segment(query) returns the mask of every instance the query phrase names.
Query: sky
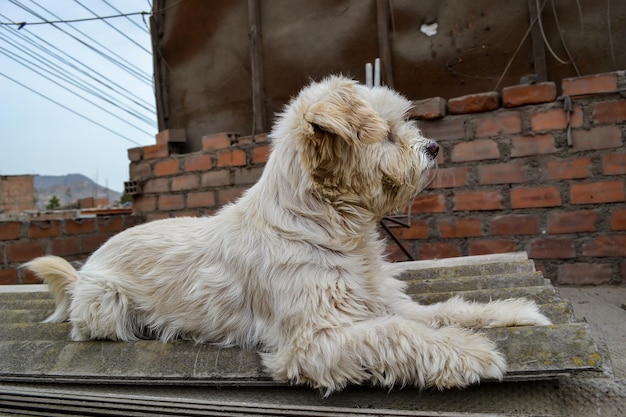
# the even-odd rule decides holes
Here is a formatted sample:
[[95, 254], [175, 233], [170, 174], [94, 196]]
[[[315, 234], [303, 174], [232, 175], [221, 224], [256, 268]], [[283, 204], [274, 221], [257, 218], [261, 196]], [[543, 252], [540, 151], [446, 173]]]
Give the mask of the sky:
[[[128, 148], [154, 144], [157, 129], [153, 76], [152, 50], [149, 32], [149, 16], [137, 15], [71, 23], [35, 24], [44, 21], [63, 21], [151, 11], [151, 1], [145, 0], [0, 0], [0, 137], [0, 175], [60, 175], [78, 173], [114, 190], [123, 192], [123, 183], [128, 180]], [[27, 22], [20, 30], [17, 25], [5, 25], [14, 22]]]

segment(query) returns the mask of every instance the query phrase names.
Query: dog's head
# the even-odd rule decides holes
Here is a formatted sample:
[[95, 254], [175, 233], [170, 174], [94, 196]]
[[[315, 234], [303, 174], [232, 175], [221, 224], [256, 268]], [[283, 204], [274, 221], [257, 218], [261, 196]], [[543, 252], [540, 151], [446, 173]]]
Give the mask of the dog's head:
[[292, 100], [280, 117], [273, 135], [275, 147], [296, 155], [315, 195], [338, 208], [362, 208], [379, 217], [402, 208], [432, 180], [439, 146], [432, 140], [424, 138], [413, 121], [408, 120], [407, 114], [413, 103], [386, 87], [368, 88], [344, 77], [333, 76], [305, 88]]

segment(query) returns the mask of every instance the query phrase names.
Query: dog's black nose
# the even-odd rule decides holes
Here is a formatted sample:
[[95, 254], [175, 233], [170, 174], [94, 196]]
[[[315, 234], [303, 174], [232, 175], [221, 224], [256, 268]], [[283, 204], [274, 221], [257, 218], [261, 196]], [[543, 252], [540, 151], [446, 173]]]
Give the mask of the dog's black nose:
[[426, 148], [426, 153], [432, 158], [430, 159], [435, 159], [437, 156], [440, 148], [439, 145], [435, 142], [431, 142]]

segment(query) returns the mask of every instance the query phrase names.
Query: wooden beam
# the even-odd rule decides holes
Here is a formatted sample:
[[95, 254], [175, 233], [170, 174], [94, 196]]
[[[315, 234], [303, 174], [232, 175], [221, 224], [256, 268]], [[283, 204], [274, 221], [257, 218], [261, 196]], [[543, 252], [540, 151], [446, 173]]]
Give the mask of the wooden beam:
[[262, 58], [261, 37], [261, 23], [259, 3], [258, 0], [248, 0], [249, 33], [250, 41], [250, 48], [252, 87], [252, 102], [253, 112], [252, 135], [260, 133], [266, 132], [264, 96], [264, 84]]
[[529, 19], [532, 26], [531, 33], [531, 37], [534, 71], [537, 76], [536, 82], [542, 82], [547, 81], [547, 71], [545, 49], [544, 42], [541, 34], [541, 30], [537, 21], [540, 17], [545, 0], [541, 6], [541, 9], [538, 9], [536, 0], [528, 0], [529, 10]]
[[394, 85], [391, 48], [391, 43], [389, 33], [390, 29], [389, 25], [390, 17], [390, 9], [389, 0], [376, 0], [377, 12], [378, 43], [379, 49], [379, 56], [381, 60], [382, 78], [384, 84], [393, 89]]

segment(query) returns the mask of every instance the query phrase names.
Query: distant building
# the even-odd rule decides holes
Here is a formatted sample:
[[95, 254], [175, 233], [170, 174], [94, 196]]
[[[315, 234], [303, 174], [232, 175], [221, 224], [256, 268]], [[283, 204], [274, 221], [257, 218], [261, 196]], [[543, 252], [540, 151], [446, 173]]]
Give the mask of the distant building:
[[13, 176], [0, 176], [0, 213], [19, 213], [28, 210], [35, 210], [35, 198], [34, 175], [15, 175]]

